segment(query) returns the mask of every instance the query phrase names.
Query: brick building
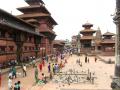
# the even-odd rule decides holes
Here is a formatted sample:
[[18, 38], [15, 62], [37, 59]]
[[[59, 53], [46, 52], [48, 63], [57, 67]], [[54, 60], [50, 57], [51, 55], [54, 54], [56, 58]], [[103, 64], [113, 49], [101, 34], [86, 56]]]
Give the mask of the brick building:
[[71, 44], [73, 49], [76, 49], [77, 47], [77, 35], [73, 35], [75, 36], [72, 36], [72, 39]]
[[53, 30], [54, 26], [57, 25], [56, 21], [52, 18], [51, 13], [47, 10], [43, 1], [41, 0], [25, 0], [25, 1], [29, 6], [17, 8], [17, 9], [23, 13], [22, 15], [18, 15], [17, 17], [22, 19], [34, 25], [38, 28], [38, 32], [43, 34], [45, 36], [41, 38], [41, 45], [40, 49], [42, 53], [43, 51], [43, 55], [41, 52], [42, 55], [40, 56], [45, 56], [46, 54], [49, 55], [53, 53], [53, 40], [55, 39], [56, 35], [54, 31]]
[[22, 15], [14, 16], [0, 9], [0, 47], [0, 63], [7, 66], [8, 65], [13, 62], [17, 61], [18, 62], [26, 62], [33, 59], [34, 58], [43, 57], [47, 55], [51, 55], [53, 52], [53, 40], [55, 39], [56, 35], [54, 31], [53, 30], [54, 26], [57, 25], [56, 21], [52, 18], [51, 13], [47, 10], [43, 1], [41, 0], [24, 0], [30, 5], [27, 7], [22, 7], [17, 9], [22, 12], [24, 13]]
[[36, 27], [16, 17], [0, 9], [0, 63], [4, 64], [5, 65], [6, 63], [6, 66], [8, 62], [10, 63], [12, 61], [16, 61], [20, 62], [24, 60], [24, 61], [30, 57], [38, 57], [38, 53], [41, 51], [39, 51], [40, 41], [43, 36], [39, 33], [36, 32]]
[[65, 41], [61, 40], [54, 40], [53, 42], [54, 54], [58, 53], [62, 53], [64, 49], [65, 43]]

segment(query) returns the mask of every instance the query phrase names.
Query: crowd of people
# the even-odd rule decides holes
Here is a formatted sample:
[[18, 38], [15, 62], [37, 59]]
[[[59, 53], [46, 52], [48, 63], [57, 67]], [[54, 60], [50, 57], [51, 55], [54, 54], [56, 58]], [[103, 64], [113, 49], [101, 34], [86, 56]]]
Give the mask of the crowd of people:
[[[12, 66], [9, 71], [8, 78], [8, 90], [14, 90], [12, 89], [16, 90], [20, 90], [20, 86], [21, 82], [19, 81], [15, 82], [13, 86], [12, 83], [14, 78], [15, 80], [17, 77], [17, 75], [21, 75], [21, 73], [18, 73], [15, 66]], [[26, 77], [27, 76], [27, 72], [26, 65], [22, 65], [23, 77]]]
[[[53, 78], [53, 74], [54, 75], [60, 72], [63, 67], [65, 67], [65, 65], [67, 62], [67, 58], [65, 56], [67, 53], [67, 52], [63, 52], [65, 53], [58, 53], [54, 55], [48, 56], [47, 54], [44, 58], [43, 56], [39, 63], [36, 64], [35, 60], [34, 59], [32, 63], [34, 70], [34, 76], [36, 85], [38, 82], [39, 84], [44, 83], [44, 84], [47, 83], [47, 77], [51, 80]], [[10, 90], [14, 90], [12, 89], [16, 90], [20, 90], [21, 84], [21, 82], [19, 81], [15, 82], [14, 85], [12, 85], [13, 79], [16, 79], [18, 75], [23, 75], [21, 76], [26, 77], [27, 75], [27, 67], [24, 63], [21, 67], [22, 69], [22, 74], [17, 72], [17, 70], [15, 66], [12, 66], [9, 71], [8, 80], [8, 89]], [[47, 76], [45, 74], [44, 70], [47, 65], [47, 67], [49, 76]], [[85, 63], [89, 63], [89, 59], [88, 56], [85, 56]], [[76, 62], [79, 63], [79, 64], [82, 68], [82, 63], [79, 58]], [[73, 54], [71, 50], [68, 52], [69, 55], [70, 56], [72, 57], [72, 53]], [[0, 86], [1, 84], [1, 70], [0, 72]], [[97, 62], [97, 58], [95, 56], [95, 62]]]
[[[37, 67], [35, 64], [35, 82], [38, 83], [46, 83], [47, 82], [46, 77], [49, 77], [49, 79], [52, 79], [53, 75], [59, 72], [60, 72], [60, 71], [65, 65], [66, 62], [67, 64], [67, 59], [65, 59], [65, 54], [58, 54], [60, 55], [57, 54], [55, 55], [54, 55], [49, 58], [47, 56], [43, 58], [42, 59], [39, 63]], [[47, 64], [49, 76], [46, 76], [43, 70], [44, 70], [44, 68]], [[62, 60], [58, 61], [58, 58]], [[40, 74], [41, 77], [39, 77]]]

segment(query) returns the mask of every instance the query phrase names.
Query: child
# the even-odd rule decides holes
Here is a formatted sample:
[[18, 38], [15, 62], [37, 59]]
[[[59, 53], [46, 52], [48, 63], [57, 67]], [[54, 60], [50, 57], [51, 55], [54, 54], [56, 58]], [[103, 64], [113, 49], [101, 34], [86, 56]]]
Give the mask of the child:
[[18, 84], [16, 82], [14, 85], [14, 90], [18, 90]]
[[44, 83], [46, 83], [46, 77], [44, 73], [42, 73], [42, 78], [41, 78]]
[[15, 82], [14, 90], [20, 90], [20, 82], [19, 80], [16, 84]]
[[21, 82], [19, 81], [17, 82], [18, 86], [18, 90], [20, 90], [21, 84]]

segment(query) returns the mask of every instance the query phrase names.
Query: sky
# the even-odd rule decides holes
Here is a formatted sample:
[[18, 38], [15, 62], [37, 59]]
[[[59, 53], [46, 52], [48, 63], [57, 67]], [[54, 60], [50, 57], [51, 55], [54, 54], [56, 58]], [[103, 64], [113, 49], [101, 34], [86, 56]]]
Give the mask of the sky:
[[[54, 31], [55, 31], [57, 35], [56, 39], [64, 40], [67, 39], [71, 40], [71, 37], [78, 34], [80, 30], [83, 30], [82, 25], [83, 24], [87, 22], [94, 24], [93, 29], [97, 30], [98, 27], [100, 27], [102, 34], [108, 31], [111, 32], [116, 33], [116, 27], [114, 23], [113, 22], [113, 16], [110, 16], [114, 14], [115, 10], [115, 0], [43, 0], [45, 3], [46, 8], [49, 10], [52, 16], [56, 21], [58, 24], [58, 25], [54, 27]], [[23, 0], [0, 0], [0, 8], [6, 10], [4, 11], [8, 11], [10, 13], [12, 12], [13, 15], [18, 15], [22, 13], [15, 9], [19, 7], [27, 6], [26, 2]]]

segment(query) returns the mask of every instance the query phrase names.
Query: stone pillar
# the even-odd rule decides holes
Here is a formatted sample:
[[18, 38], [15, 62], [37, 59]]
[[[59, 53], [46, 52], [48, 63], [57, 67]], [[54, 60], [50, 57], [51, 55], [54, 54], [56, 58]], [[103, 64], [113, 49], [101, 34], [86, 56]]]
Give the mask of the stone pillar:
[[115, 49], [115, 55], [116, 59], [115, 64], [115, 69], [113, 81], [111, 84], [112, 89], [115, 90], [120, 90], [120, 0], [116, 0], [116, 8], [117, 10], [115, 18], [114, 16], [114, 21], [116, 25], [116, 36]]

